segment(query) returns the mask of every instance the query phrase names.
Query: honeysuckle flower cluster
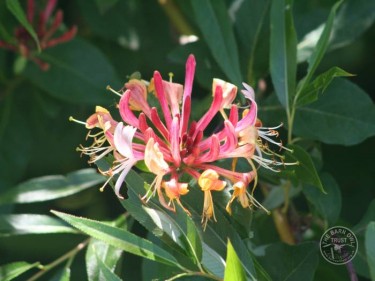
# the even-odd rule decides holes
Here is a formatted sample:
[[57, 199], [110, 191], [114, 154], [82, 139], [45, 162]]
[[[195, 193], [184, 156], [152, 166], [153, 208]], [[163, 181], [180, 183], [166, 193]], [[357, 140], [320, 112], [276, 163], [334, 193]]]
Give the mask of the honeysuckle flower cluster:
[[[261, 166], [274, 171], [278, 171], [277, 166], [284, 165], [282, 156], [269, 149], [267, 142], [271, 142], [284, 149], [282, 145], [271, 138], [277, 135], [276, 128], [264, 128], [257, 116], [257, 105], [255, 101], [253, 88], [243, 83], [242, 95], [247, 99], [249, 106], [244, 110], [234, 103], [237, 93], [237, 86], [219, 79], [213, 79], [212, 92], [213, 100], [206, 113], [197, 121], [191, 120], [193, 82], [196, 64], [194, 56], [190, 55], [186, 63], [186, 73], [184, 85], [164, 80], [159, 72], [155, 71], [152, 80], [148, 82], [134, 79], [129, 80], [120, 92], [109, 89], [121, 96], [118, 107], [122, 120], [119, 122], [114, 120], [108, 110], [98, 106], [95, 113], [88, 118], [85, 124], [90, 131], [88, 135], [94, 142], [88, 147], [81, 146], [79, 150], [90, 157], [89, 163], [93, 163], [111, 154], [115, 159], [111, 168], [101, 172], [108, 177], [107, 183], [113, 178], [117, 178], [114, 189], [117, 196], [121, 199], [120, 189], [130, 169], [142, 161], [155, 178], [142, 198], [146, 202], [156, 193], [160, 202], [166, 209], [175, 210], [175, 204], [179, 205], [188, 213], [181, 201], [181, 196], [186, 195], [191, 188], [201, 188], [204, 198], [202, 221], [204, 228], [211, 217], [216, 221], [212, 193], [228, 188], [232, 189], [232, 194], [226, 208], [231, 214], [231, 205], [236, 198], [245, 209], [253, 206], [263, 208], [253, 196], [253, 190], [257, 181], [257, 168]], [[223, 119], [222, 129], [214, 133], [206, 134], [208, 126], [216, 115], [221, 115]], [[243, 158], [248, 161], [249, 170], [245, 172], [236, 172], [235, 165], [238, 158]], [[154, 93], [160, 105], [160, 110], [148, 103], [149, 91]], [[197, 180], [198, 187], [190, 186], [182, 178], [187, 174]], [[220, 167], [220, 160], [233, 159], [232, 170]], [[95, 127], [98, 132], [92, 132]]]
[[[34, 0], [28, 0], [26, 12], [27, 20], [36, 32], [40, 45], [40, 49], [43, 50], [65, 42], [67, 42], [73, 39], [77, 31], [77, 27], [75, 26], [71, 27], [70, 29], [59, 36], [54, 38], [54, 36], [63, 23], [63, 10], [58, 10], [53, 18], [52, 14], [57, 4], [57, 0], [48, 0], [43, 11], [41, 11], [35, 20], [35, 14], [38, 10], [35, 5]], [[49, 64], [36, 57], [37, 50], [37, 46], [34, 40], [26, 29], [21, 25], [15, 29], [14, 36], [9, 42], [0, 39], [0, 47], [8, 49], [19, 54], [24, 57], [33, 61], [43, 70], [48, 70]]]

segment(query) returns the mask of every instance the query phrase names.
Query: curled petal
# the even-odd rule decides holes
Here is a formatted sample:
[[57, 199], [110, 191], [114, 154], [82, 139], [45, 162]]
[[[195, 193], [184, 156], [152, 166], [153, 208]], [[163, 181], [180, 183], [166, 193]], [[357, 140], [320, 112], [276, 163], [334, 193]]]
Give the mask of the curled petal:
[[167, 173], [169, 169], [167, 162], [165, 162], [163, 155], [159, 148], [159, 143], [155, 142], [154, 138], [150, 138], [147, 143], [145, 151], [145, 163], [148, 169], [153, 173], [157, 175]]
[[216, 89], [217, 86], [220, 86], [222, 89], [222, 101], [221, 108], [230, 108], [232, 103], [235, 98], [237, 94], [237, 87], [234, 85], [225, 81], [220, 79], [214, 78], [213, 80], [212, 91], [214, 96]]
[[202, 191], [206, 191], [211, 190], [219, 191], [223, 190], [226, 185], [226, 182], [224, 181], [219, 180], [219, 175], [215, 170], [211, 169], [206, 169], [201, 175], [198, 180], [198, 183], [202, 190]]
[[146, 85], [141, 81], [137, 79], [130, 79], [125, 85], [126, 88], [131, 91], [129, 102], [131, 111], [132, 110], [139, 111], [143, 111], [149, 118], [150, 116], [150, 108], [147, 102], [147, 92]]
[[131, 92], [130, 90], [127, 90], [122, 96], [119, 103], [119, 111], [121, 116], [125, 123], [137, 128], [139, 127], [139, 121], [132, 111], [131, 111], [129, 107], [129, 103]]
[[117, 150], [121, 155], [127, 158], [134, 158], [133, 152], [132, 149], [132, 142], [134, 135], [137, 129], [131, 126], [123, 126], [123, 122], [120, 122], [117, 126], [115, 130], [114, 137], [114, 143]]

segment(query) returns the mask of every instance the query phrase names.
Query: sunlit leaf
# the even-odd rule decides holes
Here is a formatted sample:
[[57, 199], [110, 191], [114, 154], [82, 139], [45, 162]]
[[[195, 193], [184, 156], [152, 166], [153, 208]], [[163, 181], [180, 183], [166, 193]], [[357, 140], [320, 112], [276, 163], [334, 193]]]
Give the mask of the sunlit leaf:
[[229, 239], [228, 242], [227, 251], [226, 264], [224, 277], [224, 281], [245, 281], [246, 279], [246, 275], [241, 263]]
[[224, 259], [215, 251], [207, 245], [208, 244], [203, 243], [203, 253], [202, 264], [211, 272], [222, 279], [224, 276], [224, 272], [226, 263]]
[[14, 262], [12, 263], [11, 263], [0, 266], [0, 280], [4, 281], [8, 281], [12, 280], [27, 271], [40, 265], [40, 263], [35, 263], [31, 264], [26, 262]]
[[23, 10], [18, 0], [6, 0], [8, 10], [14, 15], [21, 24], [27, 31], [34, 40], [39, 50], [40, 50], [40, 46], [38, 37], [34, 29], [30, 23], [29, 23]]
[[10, 189], [0, 197], [0, 204], [25, 203], [41, 202], [69, 196], [104, 182], [105, 179], [93, 169], [84, 169], [69, 173], [65, 176], [59, 175], [45, 176], [29, 180]]
[[31, 234], [39, 234], [62, 233], [77, 233], [77, 231], [63, 223], [59, 220], [45, 215], [29, 214], [14, 214], [12, 215], [0, 215], [0, 237], [9, 236]]
[[112, 272], [110, 268], [103, 262], [99, 256], [97, 256], [98, 264], [100, 272], [103, 274], [104, 280], [109, 281], [121, 281], [122, 279], [117, 276], [114, 272]]
[[150, 242], [127, 231], [109, 225], [101, 222], [77, 217], [59, 212], [55, 211], [52, 211], [53, 213], [80, 230], [97, 239], [104, 241], [110, 245], [128, 252], [154, 261], [172, 265], [179, 266], [177, 262], [173, 256], [164, 250]]
[[272, 82], [279, 100], [284, 107], [289, 108], [291, 100], [295, 93], [296, 84], [296, 70], [297, 66], [296, 55], [297, 42], [292, 15], [292, 0], [281, 0], [279, 1], [273, 1], [271, 7], [271, 31], [270, 54], [270, 67]]
[[375, 135], [375, 107], [369, 96], [361, 89], [356, 85], [346, 79], [336, 78], [330, 85], [325, 92], [317, 101], [310, 105], [303, 107], [297, 109], [295, 118], [294, 133], [299, 136], [321, 141], [325, 143], [332, 144], [353, 145], [361, 142], [371, 136]]
[[194, 12], [196, 23], [200, 29], [207, 44], [211, 51], [213, 56], [218, 64], [229, 79], [233, 83], [240, 85], [242, 78], [239, 63], [239, 57], [236, 43], [232, 27], [225, 4], [223, 0], [193, 0], [191, 2]]
[[365, 244], [367, 259], [368, 264], [370, 271], [371, 279], [375, 281], [375, 222], [370, 222], [368, 226], [367, 227], [365, 235]]
[[301, 147], [297, 145], [288, 145], [288, 147], [294, 151], [292, 152], [287, 151], [287, 160], [285, 161], [296, 162], [299, 164], [291, 166], [295, 172], [298, 179], [303, 183], [311, 184], [316, 188], [318, 188], [321, 192], [325, 193], [325, 191], [310, 155]]

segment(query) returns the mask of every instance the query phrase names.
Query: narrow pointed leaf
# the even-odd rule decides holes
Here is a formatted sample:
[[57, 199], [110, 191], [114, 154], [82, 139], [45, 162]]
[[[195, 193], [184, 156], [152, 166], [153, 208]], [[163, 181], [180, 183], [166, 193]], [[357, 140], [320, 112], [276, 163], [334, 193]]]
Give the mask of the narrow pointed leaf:
[[39, 51], [41, 51], [38, 37], [34, 29], [30, 23], [29, 23], [23, 10], [18, 0], [6, 0], [7, 7], [8, 9], [16, 18], [27, 31], [34, 40], [36, 44]]
[[172, 265], [179, 266], [175, 258], [170, 254], [154, 244], [127, 231], [114, 227], [102, 222], [81, 218], [55, 211], [51, 211], [56, 215], [75, 227], [85, 233], [97, 239], [104, 241], [110, 245], [128, 252], [154, 261]]
[[227, 251], [226, 264], [224, 277], [224, 281], [245, 281], [246, 279], [246, 275], [241, 263], [229, 239], [228, 242]]
[[305, 183], [310, 184], [319, 189], [321, 192], [326, 193], [324, 189], [321, 181], [317, 172], [314, 164], [309, 154], [301, 147], [297, 145], [288, 145], [288, 147], [294, 151], [292, 153], [287, 151], [287, 162], [297, 162], [300, 164], [291, 166], [295, 172], [297, 177], [301, 182]]
[[196, 22], [216, 61], [231, 82], [240, 85], [242, 78], [239, 63], [239, 57], [236, 43], [232, 27], [225, 4], [223, 0], [193, 0], [191, 2], [194, 12]]
[[13, 215], [0, 215], [0, 237], [4, 237], [17, 235], [34, 234], [40, 234], [63, 233], [78, 233], [77, 231], [59, 220], [45, 215], [27, 214], [15, 214]]
[[342, 0], [340, 0], [333, 6], [326, 22], [323, 30], [311, 56], [308, 61], [308, 68], [306, 77], [303, 79], [299, 89], [298, 90], [295, 98], [294, 103], [297, 104], [299, 99], [304, 97], [304, 90], [307, 85], [309, 85], [310, 81], [322, 59], [328, 48], [328, 45], [331, 38], [332, 29], [337, 9], [338, 9], [342, 2]]
[[4, 281], [8, 281], [12, 280], [27, 271], [40, 265], [39, 263], [35, 263], [31, 264], [26, 262], [14, 262], [12, 263], [11, 263], [0, 266], [0, 280]]
[[9, 189], [10, 190], [0, 196], [0, 205], [17, 203], [18, 204], [40, 202], [56, 199], [72, 195], [101, 183], [105, 181], [105, 178], [97, 173], [94, 169], [83, 169], [67, 174], [66, 176], [58, 175], [45, 176], [29, 180]]
[[296, 67], [297, 69], [296, 52], [296, 48], [297, 44], [296, 33], [294, 26], [292, 14], [292, 0], [280, 0], [278, 1], [272, 1], [271, 10], [271, 31], [270, 54], [270, 68], [272, 81], [278, 98], [281, 103], [285, 108], [289, 108], [292, 97], [295, 93]]
[[308, 104], [313, 102], [317, 100], [319, 95], [323, 94], [324, 92], [335, 77], [348, 77], [353, 75], [349, 73], [338, 67], [333, 67], [316, 77], [313, 82], [309, 83], [306, 87], [304, 87], [296, 102], [296, 106], [300, 107]]

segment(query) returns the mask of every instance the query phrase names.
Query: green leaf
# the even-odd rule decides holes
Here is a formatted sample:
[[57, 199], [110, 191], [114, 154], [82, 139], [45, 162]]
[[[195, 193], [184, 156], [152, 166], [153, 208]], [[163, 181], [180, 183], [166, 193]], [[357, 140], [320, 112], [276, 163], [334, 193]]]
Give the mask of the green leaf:
[[86, 262], [86, 268], [89, 281], [97, 281], [101, 280], [102, 276], [100, 273], [100, 268], [98, 259], [101, 259], [102, 263], [104, 263], [110, 270], [114, 270], [116, 265], [120, 258], [123, 252], [123, 250], [114, 247], [102, 241], [95, 239], [91, 239], [91, 240], [88, 246], [85, 258]]
[[65, 266], [65, 267], [60, 270], [50, 279], [48, 280], [53, 281], [70, 281], [71, 275], [71, 270], [70, 268]]
[[58, 175], [45, 176], [29, 180], [18, 185], [12, 188], [7, 192], [0, 196], [0, 205], [16, 203], [20, 204], [27, 203], [41, 202], [60, 198], [72, 195], [96, 185], [105, 181], [104, 177], [100, 175], [93, 169], [83, 169], [67, 174], [66, 176]]
[[292, 0], [280, 0], [278, 1], [273, 1], [271, 7], [271, 31], [270, 54], [270, 68], [272, 81], [278, 98], [283, 106], [288, 109], [295, 93], [296, 70], [297, 66], [296, 55], [296, 48], [297, 44], [296, 33], [294, 27], [292, 13]]
[[12, 280], [20, 275], [25, 272], [33, 268], [40, 266], [40, 263], [35, 263], [31, 264], [26, 262], [14, 262], [12, 263], [11, 263], [0, 266], [0, 280], [4, 281], [8, 281]]
[[111, 270], [101, 259], [97, 254], [97, 259], [100, 272], [101, 274], [102, 272], [104, 279], [102, 280], [113, 281], [121, 281], [122, 279], [120, 278], [113, 272]]
[[239, 57], [236, 43], [233, 31], [224, 0], [191, 0], [196, 22], [206, 42], [211, 51], [213, 56], [218, 64], [231, 82], [235, 84], [240, 85], [242, 81], [242, 77], [239, 64]]
[[306, 76], [301, 82], [301, 84], [298, 90], [294, 100], [294, 104], [297, 104], [299, 99], [304, 97], [303, 92], [305, 88], [309, 83], [322, 59], [328, 48], [329, 41], [331, 37], [332, 30], [336, 12], [339, 7], [342, 3], [343, 0], [340, 0], [333, 6], [326, 22], [324, 28], [314, 49], [311, 55], [308, 60], [308, 67]]
[[357, 235], [365, 231], [366, 228], [371, 221], [375, 221], [375, 199], [373, 199], [369, 205], [366, 212], [360, 221], [352, 228], [353, 230]]
[[[262, 203], [262, 204], [266, 209], [271, 210], [272, 210], [282, 205], [285, 201], [285, 197], [286, 193], [283, 187], [281, 186], [273, 186], [265, 199]], [[287, 194], [289, 199], [290, 199], [296, 196], [301, 192], [301, 188], [294, 188], [293, 186]]]
[[16, 18], [27, 31], [34, 40], [36, 44], [39, 51], [40, 52], [41, 50], [39, 40], [37, 35], [33, 27], [28, 21], [24, 12], [18, 0], [6, 0], [7, 7], [8, 9]]
[[313, 82], [309, 83], [306, 87], [304, 87], [301, 93], [296, 102], [296, 106], [303, 106], [313, 102], [317, 100], [319, 95], [323, 94], [323, 93], [335, 77], [348, 77], [353, 75], [349, 73], [338, 67], [333, 67], [316, 77]]
[[327, 174], [322, 174], [320, 178], [324, 187], [325, 187], [326, 194], [324, 194], [311, 185], [305, 185], [303, 188], [303, 192], [309, 201], [315, 208], [320, 215], [328, 222], [328, 226], [333, 226], [338, 219], [341, 211], [341, 204], [342, 202], [340, 189], [335, 180], [331, 175]]
[[207, 244], [203, 243], [203, 252], [202, 263], [206, 269], [210, 271], [213, 274], [221, 278], [223, 278], [225, 269], [226, 262], [225, 261], [217, 252], [207, 245]]
[[69, 42], [50, 49], [42, 53], [39, 57], [50, 64], [50, 68], [47, 72], [41, 70], [34, 64], [28, 64], [23, 74], [27, 78], [34, 84], [44, 90], [55, 98], [73, 103], [94, 104], [108, 104], [115, 98], [106, 91], [106, 86], [111, 84], [113, 88], [120, 88], [122, 85], [117, 76], [113, 67], [101, 51], [88, 42], [81, 39], [75, 38]]
[[367, 259], [368, 264], [370, 271], [371, 279], [375, 281], [375, 222], [373, 221], [368, 224], [365, 235], [365, 244]]
[[372, 26], [375, 20], [375, 13], [373, 12], [375, 9], [375, 1], [361, 0], [346, 0], [337, 14], [334, 25], [332, 42], [330, 48], [330, 49], [334, 49], [342, 47], [349, 44], [361, 35], [369, 28]]
[[63, 223], [59, 220], [45, 215], [27, 214], [15, 214], [13, 215], [0, 215], [0, 237], [4, 237], [17, 235], [34, 234], [66, 233], [77, 233], [77, 231]]
[[51, 211], [56, 215], [83, 232], [97, 239], [104, 241], [110, 245], [128, 252], [154, 261], [176, 266], [179, 267], [179, 265], [173, 256], [164, 250], [152, 243], [129, 232], [109, 225], [104, 223], [84, 218], [81, 218], [55, 211]]
[[286, 153], [287, 157], [286, 162], [297, 162], [300, 164], [291, 166], [295, 172], [298, 179], [303, 183], [310, 184], [319, 189], [321, 192], [326, 193], [324, 189], [318, 174], [315, 168], [315, 166], [309, 154], [301, 147], [297, 145], [288, 145], [288, 148], [293, 149], [293, 153], [289, 152]]
[[302, 280], [307, 281], [314, 280], [314, 274], [318, 265], [319, 255], [318, 245], [314, 242], [306, 242], [308, 243], [303, 243], [296, 246], [291, 246], [281, 243], [272, 244], [266, 248], [264, 257], [258, 257], [261, 263], [267, 272], [274, 281], [282, 280], [285, 281], [298, 281]]
[[224, 277], [224, 281], [245, 281], [246, 279], [246, 275], [241, 263], [230, 241], [231, 240], [228, 240], [227, 251], [226, 264]]
[[375, 135], [375, 107], [372, 101], [368, 95], [356, 85], [345, 79], [337, 78], [330, 85], [327, 89], [324, 95], [320, 97], [318, 101], [308, 106], [297, 109], [296, 114], [294, 128], [294, 133], [299, 136], [321, 141], [325, 143], [332, 144], [353, 145], [361, 142], [371, 136]]
[[234, 27], [238, 35], [240, 45], [241, 61], [247, 62], [246, 69], [247, 67], [247, 82], [253, 86], [260, 77], [264, 77], [267, 73], [269, 68], [269, 47], [270, 49], [269, 32], [270, 0], [264, 0], [260, 1], [256, 0], [250, 0], [248, 1], [242, 1], [241, 6], [237, 8], [233, 6], [238, 5], [238, 2], [233, 2], [232, 6], [235, 10], [234, 19]]

